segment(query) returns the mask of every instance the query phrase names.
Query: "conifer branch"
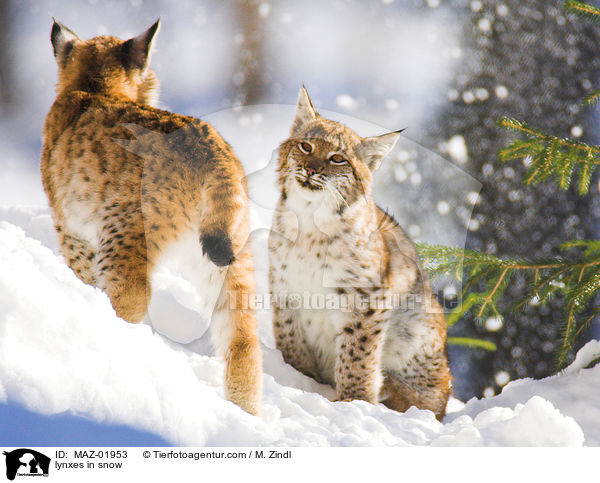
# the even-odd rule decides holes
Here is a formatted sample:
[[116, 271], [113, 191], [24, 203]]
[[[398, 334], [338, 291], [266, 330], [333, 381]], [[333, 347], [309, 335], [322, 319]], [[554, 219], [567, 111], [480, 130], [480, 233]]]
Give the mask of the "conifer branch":
[[577, 183], [579, 193], [583, 195], [588, 192], [594, 171], [600, 166], [600, 147], [573, 140], [548, 135], [524, 122], [505, 117], [498, 120], [498, 125], [503, 128], [523, 135], [526, 139], [516, 139], [506, 148], [499, 150], [499, 157], [502, 162], [524, 158], [529, 159], [528, 170], [524, 178], [525, 184], [534, 185], [553, 177], [560, 188], [564, 190], [568, 189], [575, 174], [578, 176]]
[[572, 0], [564, 2], [564, 8], [569, 12], [578, 15], [587, 19], [595, 23], [600, 22], [600, 9], [594, 6], [584, 3]]
[[599, 90], [595, 90], [591, 92], [584, 97], [582, 101], [582, 104], [586, 106], [593, 106], [600, 102], [600, 88]]
[[[560, 256], [543, 260], [528, 260], [519, 258], [503, 259], [490, 255], [457, 248], [424, 244], [418, 244], [419, 254], [432, 277], [459, 275], [458, 280], [464, 280], [462, 298], [463, 303], [447, 316], [449, 326], [470, 311], [480, 318], [491, 316], [499, 316], [501, 312], [497, 305], [510, 283], [511, 278], [518, 272], [529, 282], [529, 288], [525, 290], [515, 308], [521, 308], [529, 303], [544, 304], [557, 294], [564, 297], [564, 316], [561, 343], [557, 355], [557, 365], [562, 368], [567, 361], [568, 354], [574, 343], [583, 330], [600, 311], [599, 307], [590, 307], [594, 296], [600, 288], [600, 240], [578, 240], [562, 244]], [[591, 310], [592, 316], [585, 314]]]

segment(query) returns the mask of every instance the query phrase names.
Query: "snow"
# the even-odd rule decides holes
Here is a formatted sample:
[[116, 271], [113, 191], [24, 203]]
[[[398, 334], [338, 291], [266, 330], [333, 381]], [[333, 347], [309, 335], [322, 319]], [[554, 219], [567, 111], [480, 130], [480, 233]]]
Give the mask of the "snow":
[[448, 89], [447, 96], [448, 100], [453, 101], [457, 100], [459, 96], [459, 94], [457, 90], [455, 89], [450, 89], [449, 91]]
[[504, 371], [500, 371], [495, 374], [494, 379], [496, 383], [500, 386], [505, 386], [510, 380], [510, 376], [508, 372]]
[[468, 90], [463, 92], [462, 97], [463, 101], [467, 104], [470, 104], [474, 102], [476, 98], [472, 91]]
[[433, 8], [437, 8], [440, 4], [440, 0], [426, 0], [428, 7]]
[[221, 377], [222, 363], [208, 353], [200, 354], [160, 336], [148, 325], [131, 325], [117, 318], [105, 294], [80, 282], [50, 247], [32, 236], [37, 232], [46, 240], [52, 239], [50, 219], [46, 209], [28, 210], [13, 208], [2, 210], [2, 219], [20, 220], [21, 227], [6, 221], [0, 222], [0, 340], [0, 398], [18, 403], [33, 411], [52, 414], [69, 410], [100, 422], [125, 424], [155, 432], [175, 444], [188, 445], [419, 445], [452, 446], [566, 445], [599, 444], [600, 437], [600, 396], [593, 390], [600, 382], [600, 366], [585, 370], [586, 364], [600, 353], [600, 341], [588, 344], [565, 373], [540, 381], [524, 380], [509, 383], [501, 395], [490, 399], [469, 401], [464, 408], [449, 414], [442, 424], [430, 412], [413, 408], [402, 414], [360, 401], [350, 403], [330, 402], [334, 392], [328, 387], [319, 385], [286, 365], [277, 351], [265, 346], [265, 390], [262, 418], [250, 416], [224, 398]]
[[439, 201], [436, 207], [437, 211], [441, 214], [448, 214], [451, 208], [450, 204], [446, 201]]
[[583, 131], [582, 127], [578, 125], [574, 125], [571, 129], [571, 135], [576, 138], [578, 138], [582, 136], [583, 135]]
[[486, 330], [489, 331], [494, 332], [500, 330], [503, 326], [503, 319], [500, 317], [488, 317], [485, 321], [484, 325]]
[[265, 2], [264, 2], [259, 5], [259, 16], [262, 18], [266, 18], [269, 14], [271, 10], [271, 5]]
[[463, 136], [457, 134], [451, 137], [446, 143], [446, 151], [453, 160], [461, 164], [463, 164], [467, 161], [468, 157], [468, 153], [466, 144], [465, 140]]
[[477, 88], [475, 92], [475, 96], [476, 96], [478, 100], [483, 101], [487, 100], [489, 97], [489, 93], [487, 89], [483, 88]]
[[470, 3], [471, 10], [475, 12], [479, 12], [482, 8], [482, 2], [478, 0], [475, 0]]
[[510, 11], [508, 7], [504, 4], [501, 4], [496, 7], [497, 15], [504, 16], [508, 15]]
[[399, 105], [400, 105], [397, 100], [393, 99], [386, 99], [384, 103], [386, 109], [390, 111], [394, 111], [394, 110], [398, 109]]
[[[134, 326], [118, 318], [104, 292], [81, 283], [60, 257], [48, 207], [0, 206], [0, 401], [16, 404], [43, 415], [70, 412], [104, 424], [122, 424], [152, 432], [177, 445], [407, 446], [567, 446], [600, 445], [600, 365], [587, 369], [588, 364], [600, 355], [600, 341], [589, 342], [578, 354], [572, 365], [560, 374], [541, 380], [526, 379], [507, 382], [508, 374], [499, 376], [507, 383], [500, 395], [482, 399], [473, 399], [464, 404], [452, 398], [446, 418], [439, 423], [431, 412], [412, 408], [403, 414], [361, 401], [333, 402], [335, 395], [332, 387], [321, 385], [288, 366], [274, 346], [269, 309], [258, 309], [259, 331], [264, 357], [264, 397], [261, 417], [252, 417], [225, 399], [222, 380], [223, 362], [215, 357], [206, 333], [207, 323], [195, 313], [194, 292], [172, 271], [157, 272], [154, 279], [162, 295], [153, 300], [152, 318]], [[207, 118], [225, 135], [246, 164], [252, 202], [252, 245], [254, 250], [258, 293], [267, 294], [267, 239], [273, 202], [276, 198], [273, 145], [286, 137], [293, 108], [281, 111], [287, 120], [275, 123], [276, 129], [260, 129], [264, 119], [274, 118], [274, 111], [264, 111], [264, 117], [251, 110], [222, 112]], [[364, 135], [376, 134], [358, 129]]]
[[350, 111], [354, 110], [358, 107], [358, 103], [354, 98], [347, 94], [342, 94], [336, 97], [336, 104], [340, 107], [346, 109]]
[[479, 193], [475, 192], [469, 192], [467, 195], [467, 200], [470, 204], [474, 205], [478, 203], [479, 201]]
[[460, 44], [460, 19], [451, 8], [442, 8], [444, 4], [436, 0], [429, 3], [430, 7], [440, 7], [414, 11], [401, 5], [402, 1], [392, 5], [376, 5], [365, 2], [354, 2], [351, 8], [341, 2], [328, 2], [327, 7], [314, 8], [311, 2], [271, 2], [270, 18], [277, 19], [293, 11], [294, 28], [270, 28], [265, 47], [265, 55], [268, 59], [269, 73], [276, 82], [268, 102], [283, 102], [296, 96], [296, 86], [300, 81], [305, 83], [316, 105], [345, 112], [360, 112], [361, 116], [382, 123], [391, 130], [409, 126], [411, 131], [415, 133], [434, 119], [436, 114], [443, 105], [438, 99], [437, 92], [443, 92], [453, 81], [461, 62], [451, 54]]
[[394, 177], [397, 182], [400, 183], [404, 182], [408, 177], [408, 175], [405, 169], [401, 166], [398, 165], [394, 167]]
[[498, 98], [503, 99], [507, 97], [508, 95], [508, 89], [503, 85], [499, 85], [495, 87], [495, 93]]
[[411, 174], [410, 179], [411, 184], [416, 185], [417, 185], [421, 184], [422, 180], [422, 176], [420, 173], [416, 172]]
[[489, 19], [487, 18], [481, 18], [478, 23], [478, 27], [481, 31], [486, 32], [486, 33], [491, 31], [491, 23]]
[[[446, 426], [459, 429], [450, 435], [443, 435], [431, 444], [435, 446], [497, 446], [500, 440], [504, 446], [581, 446], [584, 439], [584, 433], [573, 419], [562, 415], [550, 402], [538, 396], [533, 396], [525, 404], [519, 403], [512, 409], [501, 407], [494, 407], [480, 412], [472, 419], [468, 416], [461, 416]], [[543, 426], [544, 430], [540, 431]]]

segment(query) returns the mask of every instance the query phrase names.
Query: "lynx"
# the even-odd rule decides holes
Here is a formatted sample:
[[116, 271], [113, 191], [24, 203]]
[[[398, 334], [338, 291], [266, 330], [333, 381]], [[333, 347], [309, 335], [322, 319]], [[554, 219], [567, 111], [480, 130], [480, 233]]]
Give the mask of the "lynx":
[[[306, 375], [335, 387], [338, 400], [363, 400], [373, 403], [381, 402], [392, 409], [403, 411], [412, 406], [431, 410], [440, 420], [444, 415], [451, 387], [451, 379], [446, 356], [446, 325], [442, 310], [433, 295], [412, 243], [395, 220], [375, 204], [372, 198], [372, 173], [398, 140], [399, 132], [363, 139], [344, 125], [321, 117], [312, 105], [304, 87], [300, 94], [290, 137], [279, 147], [278, 180], [280, 195], [269, 240], [270, 284], [274, 304], [273, 325], [276, 343], [287, 362]], [[316, 295], [322, 295], [327, 305], [314, 306]], [[301, 294], [312, 295], [299, 300]]]
[[[246, 243], [249, 233], [249, 205], [244, 171], [232, 149], [211, 125], [195, 118], [179, 115], [152, 107], [157, 98], [158, 80], [149, 67], [150, 50], [159, 22], [137, 37], [124, 41], [111, 36], [101, 36], [85, 41], [55, 20], [50, 35], [58, 70], [57, 96], [47, 116], [44, 128], [41, 172], [64, 259], [82, 281], [100, 288], [107, 293], [118, 316], [133, 324], [142, 321], [148, 309], [153, 271], [166, 255], [179, 257], [182, 274], [192, 282], [211, 309], [211, 332], [217, 353], [225, 358], [225, 382], [228, 398], [251, 414], [259, 413], [262, 374], [261, 357], [254, 312], [231, 302], [255, 290], [251, 253]], [[126, 149], [130, 144], [138, 148]]]

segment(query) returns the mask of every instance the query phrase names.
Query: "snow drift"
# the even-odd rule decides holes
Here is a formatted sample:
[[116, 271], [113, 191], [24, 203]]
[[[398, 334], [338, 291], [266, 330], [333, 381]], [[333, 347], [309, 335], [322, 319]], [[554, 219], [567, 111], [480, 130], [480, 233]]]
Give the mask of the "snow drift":
[[[527, 379], [510, 382], [498, 396], [482, 400], [473, 399], [464, 406], [453, 400], [450, 413], [441, 424], [431, 412], [412, 408], [403, 414], [359, 401], [350, 403], [332, 402], [333, 389], [316, 383], [285, 364], [267, 336], [263, 336], [265, 360], [263, 415], [259, 418], [250, 416], [224, 398], [222, 382], [222, 362], [215, 358], [204, 339], [190, 345], [176, 343], [154, 331], [149, 324], [131, 325], [118, 318], [104, 292], [81, 283], [59, 257], [48, 209], [0, 208], [0, 287], [0, 401], [15, 403], [45, 415], [68, 411], [106, 424], [124, 424], [151, 431], [178, 445], [419, 445], [450, 446], [575, 446], [600, 444], [600, 366], [585, 368], [600, 352], [600, 342], [589, 342], [579, 353], [574, 363], [561, 374], [539, 381]], [[260, 315], [261, 334], [269, 332], [267, 316]]]

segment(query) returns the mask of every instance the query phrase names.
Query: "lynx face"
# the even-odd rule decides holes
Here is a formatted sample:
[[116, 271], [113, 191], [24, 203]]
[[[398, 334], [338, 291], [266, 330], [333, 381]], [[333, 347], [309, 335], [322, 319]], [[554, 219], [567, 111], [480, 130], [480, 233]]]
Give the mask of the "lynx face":
[[341, 213], [358, 200], [371, 196], [372, 173], [379, 165], [382, 159], [394, 145], [398, 138], [397, 132], [370, 138], [362, 138], [344, 125], [321, 117], [314, 109], [305, 89], [301, 90], [290, 138], [284, 142], [280, 148], [279, 181], [282, 192], [292, 195], [297, 194], [304, 199], [315, 201], [320, 200], [334, 206]]
[[51, 39], [58, 68], [58, 77], [57, 90], [59, 94], [66, 90], [82, 90], [88, 92], [101, 92], [107, 95], [151, 105], [155, 104], [158, 97], [159, 82], [153, 71], [148, 68], [152, 41], [159, 27], [158, 21], [140, 36], [125, 41], [109, 36], [101, 36], [85, 41], [81, 40], [74, 32], [58, 22], [54, 23], [51, 35]]
[[342, 206], [352, 204], [359, 197], [365, 195], [370, 185], [371, 177], [369, 170], [359, 161], [336, 145], [325, 140], [317, 138], [307, 138], [291, 148], [288, 160], [291, 177], [297, 183], [304, 198], [309, 197], [322, 197], [331, 204]]

